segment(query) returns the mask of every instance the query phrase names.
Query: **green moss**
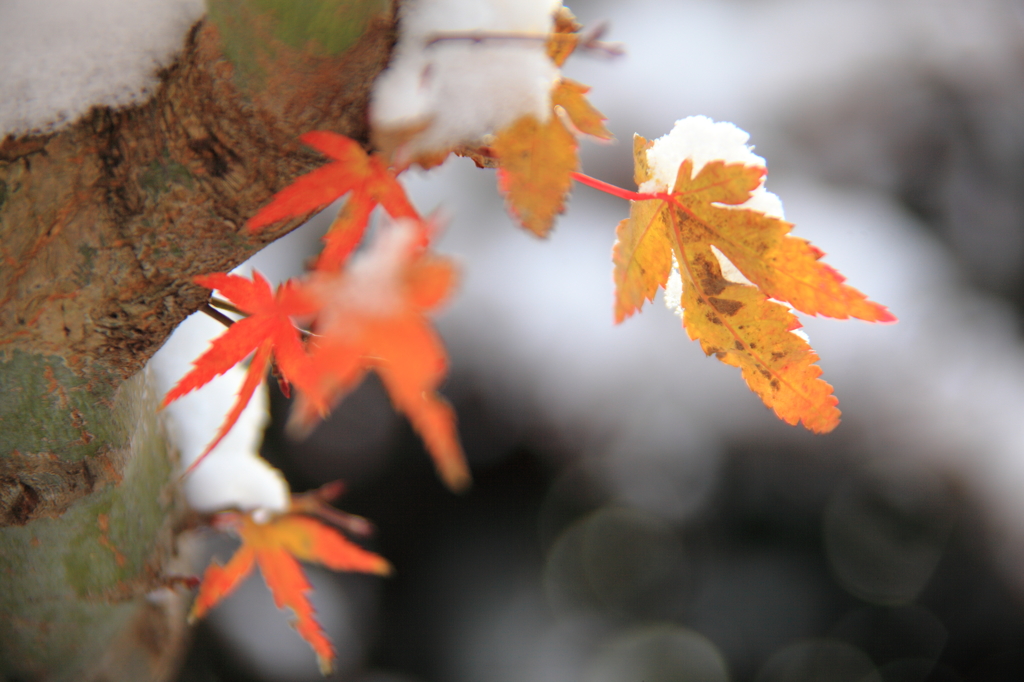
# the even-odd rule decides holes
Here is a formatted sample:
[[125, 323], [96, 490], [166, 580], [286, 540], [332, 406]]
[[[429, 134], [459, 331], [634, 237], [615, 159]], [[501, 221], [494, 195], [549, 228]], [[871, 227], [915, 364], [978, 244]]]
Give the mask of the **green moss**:
[[52, 453], [64, 461], [76, 461], [93, 456], [107, 448], [124, 446], [125, 434], [114, 429], [110, 419], [110, 408], [113, 392], [105, 382], [97, 381], [92, 385], [71, 371], [60, 357], [35, 355], [14, 351], [5, 357], [0, 354], [0, 458], [16, 450], [25, 453]]
[[184, 186], [191, 189], [193, 185], [193, 177], [185, 166], [170, 159], [165, 149], [161, 160], [155, 160], [149, 164], [139, 177], [139, 183], [142, 188], [155, 199], [169, 190], [172, 183]]
[[75, 282], [82, 287], [86, 286], [91, 282], [94, 271], [94, 266], [95, 258], [99, 251], [97, 248], [83, 244], [79, 246], [78, 250], [84, 259], [76, 264], [73, 275]]
[[104, 650], [140, 605], [137, 595], [146, 591], [150, 576], [147, 564], [157, 551], [161, 530], [171, 511], [171, 499], [163, 492], [173, 476], [173, 466], [168, 456], [156, 415], [157, 396], [139, 375], [121, 386], [113, 411], [106, 411], [111, 432], [121, 432], [121, 441], [133, 450], [119, 485], [106, 487], [79, 501], [58, 519], [38, 519], [23, 526], [0, 528], [0, 615], [0, 673], [0, 678], [77, 680]]
[[385, 0], [279, 0], [208, 0], [208, 18], [218, 28], [223, 42], [225, 55], [236, 68], [236, 78], [242, 87], [255, 89], [262, 86], [266, 77], [265, 65], [279, 59], [275, 41], [294, 50], [317, 56], [335, 56], [348, 50], [364, 32], [372, 16], [388, 12], [390, 4]]
[[251, 0], [252, 5], [261, 12], [272, 16], [276, 19], [274, 36], [292, 48], [330, 56], [341, 54], [352, 46], [363, 33], [370, 18], [387, 10], [387, 2], [360, 0], [309, 0], [297, 3], [292, 0]]

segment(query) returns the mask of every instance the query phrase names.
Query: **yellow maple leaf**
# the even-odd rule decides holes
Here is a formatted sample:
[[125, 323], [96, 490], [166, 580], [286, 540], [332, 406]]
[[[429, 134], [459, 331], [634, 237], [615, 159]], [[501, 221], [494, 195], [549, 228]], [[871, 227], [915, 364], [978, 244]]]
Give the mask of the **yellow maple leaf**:
[[554, 31], [548, 38], [546, 47], [548, 56], [557, 66], [561, 67], [579, 44], [579, 32], [582, 27], [568, 8], [561, 7], [555, 12], [554, 21]]
[[[619, 322], [640, 309], [668, 280], [675, 262], [683, 286], [677, 302], [682, 308], [685, 327], [691, 339], [699, 340], [705, 352], [741, 369], [748, 386], [788, 424], [800, 422], [814, 432], [828, 432], [838, 424], [840, 415], [831, 386], [819, 378], [818, 357], [803, 337], [793, 333], [801, 325], [783, 301], [804, 312], [839, 318], [855, 317], [869, 321], [895, 321], [887, 309], [845, 284], [843, 276], [820, 261], [822, 252], [805, 241], [788, 235], [792, 225], [782, 219], [741, 207], [763, 183], [764, 167], [710, 161], [694, 176], [692, 159], [682, 161], [671, 192], [635, 193], [618, 190], [613, 193], [631, 199], [630, 217], [619, 224], [613, 258], [616, 289], [615, 316]], [[651, 143], [639, 136], [634, 137], [635, 180], [639, 186], [653, 178], [646, 155]], [[723, 276], [721, 255], [739, 270], [742, 282]], [[600, 182], [589, 178], [588, 183], [608, 191]]]
[[692, 340], [699, 340], [706, 355], [714, 355], [724, 363], [740, 368], [745, 382], [779, 418], [792, 425], [802, 421], [809, 430], [819, 433], [832, 431], [841, 419], [831, 385], [820, 379], [821, 369], [815, 363], [819, 358], [805, 340], [792, 332], [802, 326], [787, 306], [770, 300], [757, 287], [729, 282], [723, 276], [717, 258], [707, 243], [691, 242], [677, 246], [681, 253], [680, 270], [683, 286], [680, 302], [685, 329]]
[[612, 140], [612, 135], [604, 125], [605, 117], [584, 98], [589, 87], [568, 79], [560, 79], [552, 91], [552, 113], [547, 122], [542, 123], [532, 116], [524, 116], [496, 134], [491, 150], [498, 162], [499, 188], [505, 197], [509, 211], [529, 230], [541, 237], [547, 236], [553, 226], [555, 216], [564, 211], [566, 198], [572, 186], [572, 174], [579, 168], [577, 136], [564, 124], [562, 114], [578, 132], [605, 140]]
[[543, 237], [549, 233], [556, 216], [564, 210], [565, 198], [572, 185], [571, 175], [578, 167], [576, 138], [555, 115], [550, 116], [545, 124], [540, 122], [528, 114], [498, 133], [492, 147], [499, 164], [498, 177], [500, 189], [505, 196], [509, 210], [525, 227], [538, 236]]
[[561, 107], [575, 128], [580, 133], [592, 136], [602, 140], [611, 140], [613, 136], [604, 125], [605, 117], [584, 96], [590, 91], [589, 87], [570, 79], [562, 78], [551, 93], [552, 107]]

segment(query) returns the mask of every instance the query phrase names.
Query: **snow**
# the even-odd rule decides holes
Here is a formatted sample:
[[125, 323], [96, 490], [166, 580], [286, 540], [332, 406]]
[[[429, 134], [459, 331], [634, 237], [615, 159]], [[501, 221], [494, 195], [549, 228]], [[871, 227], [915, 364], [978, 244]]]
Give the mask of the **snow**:
[[[562, 3], [549, 0], [526, 0], [519, 2], [496, 0], [416, 0], [404, 4], [400, 20], [400, 38], [388, 69], [379, 78], [372, 93], [371, 121], [378, 134], [393, 131], [411, 131], [424, 127], [402, 152], [412, 155], [474, 141], [498, 130], [527, 114], [546, 121], [550, 107], [549, 95], [558, 71], [546, 54], [544, 39], [535, 39], [551, 31], [553, 13]], [[525, 39], [444, 40], [429, 44], [440, 33], [525, 33]]]
[[0, 5], [0, 138], [34, 132], [51, 132], [71, 124], [95, 105], [118, 107], [146, 101], [158, 83], [157, 70], [169, 65], [182, 47], [188, 30], [205, 12], [204, 0], [91, 0], [87, 2], [70, 2], [66, 0], [4, 0]]
[[[750, 135], [730, 122], [716, 122], [705, 116], [699, 115], [678, 120], [670, 132], [656, 140], [646, 153], [653, 178], [640, 186], [639, 191], [644, 192], [670, 191], [675, 185], [680, 165], [687, 158], [694, 162], [690, 178], [695, 178], [707, 162], [714, 160], [763, 167], [767, 165], [763, 158], [753, 153], [753, 147], [746, 144]], [[782, 204], [778, 196], [765, 190], [763, 184], [752, 193], [750, 199], [738, 207], [756, 210], [771, 216], [783, 218]]]
[[[259, 456], [258, 452], [269, 416], [266, 384], [259, 388], [233, 428], [223, 440], [185, 480], [184, 489], [189, 505], [200, 512], [211, 512], [229, 508], [283, 512], [289, 507], [289, 489], [282, 475]], [[236, 366], [203, 387], [176, 400], [163, 410], [169, 439], [180, 455], [182, 470], [194, 461], [213, 438], [233, 403], [244, 379], [245, 371]], [[148, 363], [156, 377], [158, 389], [163, 396], [192, 366], [192, 362], [206, 349], [207, 344], [224, 331], [224, 326], [202, 313], [195, 313], [183, 322]]]

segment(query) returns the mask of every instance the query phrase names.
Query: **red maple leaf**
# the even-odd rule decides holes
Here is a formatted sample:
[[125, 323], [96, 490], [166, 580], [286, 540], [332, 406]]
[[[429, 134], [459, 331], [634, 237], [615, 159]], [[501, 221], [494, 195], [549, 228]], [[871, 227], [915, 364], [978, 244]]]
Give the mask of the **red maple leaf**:
[[335, 160], [330, 163], [301, 177], [280, 192], [247, 223], [249, 229], [253, 231], [282, 219], [308, 215], [324, 207], [344, 195], [351, 193], [346, 204], [324, 238], [326, 245], [316, 265], [316, 270], [336, 270], [361, 239], [372, 211], [379, 203], [393, 218], [410, 218], [418, 220], [419, 216], [392, 172], [379, 155], [368, 155], [357, 142], [345, 136], [325, 131], [312, 131], [301, 136], [299, 140]]
[[307, 596], [312, 589], [297, 559], [322, 565], [333, 570], [360, 572], [387, 575], [392, 569], [385, 559], [354, 544], [337, 530], [313, 518], [295, 513], [286, 514], [263, 524], [255, 522], [250, 515], [229, 512], [218, 515], [213, 522], [217, 527], [234, 531], [242, 539], [242, 544], [226, 565], [211, 563], [207, 568], [195, 601], [189, 614], [189, 622], [196, 621], [240, 585], [257, 564], [278, 608], [290, 607], [294, 615], [293, 624], [300, 636], [310, 644], [316, 654], [321, 671], [325, 676], [331, 672], [335, 655], [334, 648], [315, 618], [315, 612]]
[[300, 333], [291, 320], [292, 316], [309, 315], [317, 311], [316, 300], [307, 294], [293, 281], [285, 282], [274, 294], [269, 284], [258, 272], [254, 272], [252, 280], [233, 274], [214, 274], [194, 278], [198, 284], [218, 291], [248, 317], [238, 320], [210, 345], [209, 349], [193, 363], [194, 367], [164, 396], [163, 406], [201, 386], [227, 371], [255, 351], [237, 399], [214, 439], [189, 467], [190, 472], [222, 440], [237, 420], [263, 378], [272, 356], [284, 379], [300, 388], [314, 385], [316, 378], [315, 370], [306, 352]]

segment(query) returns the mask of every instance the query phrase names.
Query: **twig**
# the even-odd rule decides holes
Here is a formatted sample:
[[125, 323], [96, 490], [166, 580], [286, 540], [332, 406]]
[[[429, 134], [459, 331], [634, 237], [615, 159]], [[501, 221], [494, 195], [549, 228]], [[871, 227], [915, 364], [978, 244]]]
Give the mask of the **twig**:
[[211, 296], [209, 303], [213, 307], [247, 317], [247, 314], [228, 301], [215, 297]]
[[[439, 32], [432, 34], [425, 44], [428, 48], [442, 42], [457, 41], [466, 41], [476, 44], [494, 41], [512, 41], [547, 42], [554, 35], [570, 35], [568, 34], [544, 34], [512, 32], [476, 31], [466, 31], [462, 32]], [[607, 43], [599, 40], [607, 30], [607, 23], [601, 23], [586, 33], [579, 35], [578, 49], [589, 52], [601, 52], [610, 57], [617, 57], [625, 54], [624, 47], [618, 43]]]
[[230, 327], [235, 323], [232, 319], [213, 307], [208, 302], [199, 309], [203, 312], [215, 320], [221, 323], [226, 327]]

